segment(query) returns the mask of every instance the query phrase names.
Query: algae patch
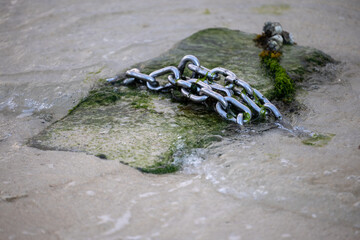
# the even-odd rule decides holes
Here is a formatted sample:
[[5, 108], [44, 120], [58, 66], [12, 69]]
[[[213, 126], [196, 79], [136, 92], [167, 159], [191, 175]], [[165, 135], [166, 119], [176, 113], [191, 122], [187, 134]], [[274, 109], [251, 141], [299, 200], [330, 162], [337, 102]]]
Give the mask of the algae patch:
[[278, 15], [282, 15], [284, 12], [289, 10], [290, 9], [290, 5], [286, 4], [268, 4], [255, 8], [253, 8], [253, 11], [259, 14], [265, 14]]
[[268, 51], [263, 51], [260, 55], [262, 63], [263, 63], [266, 69], [269, 73], [273, 79], [274, 83], [274, 87], [272, 91], [267, 94], [268, 98], [281, 100], [284, 102], [293, 102], [295, 95], [295, 85], [293, 80], [289, 76], [284, 68], [279, 64], [280, 60], [281, 54], [277, 55], [273, 53], [269, 53]]
[[101, 153], [100, 154], [96, 154], [95, 156], [101, 159], [107, 160], [108, 159], [106, 155]]
[[70, 114], [76, 109], [81, 106], [82, 107], [91, 107], [105, 105], [109, 105], [114, 103], [121, 98], [122, 94], [122, 93], [118, 92], [117, 89], [109, 88], [99, 88], [101, 89], [91, 90], [86, 97], [81, 100], [80, 101], [75, 107], [69, 110], [69, 114]]
[[149, 173], [166, 173], [176, 171], [180, 166], [172, 162], [174, 153], [184, 152], [195, 147], [204, 147], [209, 142], [203, 139], [211, 140], [212, 135], [220, 135], [222, 131], [228, 124], [212, 112], [204, 108], [194, 110], [199, 107], [191, 104], [181, 105], [171, 102], [170, 97], [144, 90], [136, 88], [104, 86], [90, 92], [66, 117], [52, 125], [30, 141], [30, 145], [40, 148], [45, 149], [87, 152], [103, 159], [116, 160]]
[[204, 15], [210, 15], [211, 13], [209, 9], [207, 7], [203, 12]]
[[322, 147], [328, 144], [335, 135], [336, 134], [313, 134], [312, 136], [302, 141], [303, 144], [316, 147]]

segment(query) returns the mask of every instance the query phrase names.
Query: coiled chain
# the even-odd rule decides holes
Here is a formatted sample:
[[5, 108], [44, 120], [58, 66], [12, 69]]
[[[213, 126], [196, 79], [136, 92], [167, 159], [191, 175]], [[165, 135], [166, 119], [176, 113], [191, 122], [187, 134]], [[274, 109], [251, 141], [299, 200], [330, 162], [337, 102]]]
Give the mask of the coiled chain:
[[[179, 89], [182, 95], [194, 102], [200, 103], [211, 99], [215, 100], [215, 109], [222, 118], [236, 123], [242, 126], [243, 124], [267, 115], [271, 114], [277, 119], [281, 120], [282, 116], [277, 108], [265, 97], [256, 89], [251, 87], [248, 83], [240, 79], [231, 71], [225, 68], [217, 67], [210, 70], [200, 64], [199, 60], [194, 55], [186, 55], [181, 60], [178, 67], [168, 66], [152, 72], [149, 75], [142, 73], [136, 68], [126, 71], [126, 79], [122, 82], [125, 86], [137, 82], [142, 84], [146, 84], [147, 88], [153, 91], [162, 92], [168, 92], [174, 89]], [[156, 78], [167, 74], [167, 83], [162, 85], [158, 82]], [[184, 71], [186, 67], [192, 72], [191, 77], [184, 76]], [[215, 82], [221, 79], [220, 75], [224, 77], [225, 86]], [[111, 83], [120, 80], [116, 77], [107, 79], [107, 82]]]

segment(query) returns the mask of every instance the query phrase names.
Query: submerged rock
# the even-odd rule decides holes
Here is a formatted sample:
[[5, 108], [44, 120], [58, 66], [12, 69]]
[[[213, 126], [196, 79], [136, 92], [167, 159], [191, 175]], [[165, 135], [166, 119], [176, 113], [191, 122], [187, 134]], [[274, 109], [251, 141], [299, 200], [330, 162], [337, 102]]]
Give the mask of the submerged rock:
[[[105, 159], [117, 160], [146, 172], [161, 173], [176, 171], [180, 166], [173, 162], [173, 157], [185, 154], [188, 149], [195, 148], [203, 148], [223, 135], [229, 123], [223, 120], [216, 114], [204, 106], [191, 103], [181, 103], [171, 101], [170, 94], [159, 94], [133, 87], [116, 86], [100, 84], [66, 116], [53, 124], [28, 142], [31, 146], [46, 149], [86, 152]], [[197, 56], [202, 65], [210, 69], [220, 66], [231, 70], [238, 76], [265, 94], [273, 88], [273, 82], [259, 60], [259, 53], [263, 50], [256, 46], [253, 40], [256, 35], [223, 28], [214, 28], [200, 31], [181, 41], [170, 50], [156, 58], [134, 65], [142, 72], [148, 74], [157, 69], [167, 66], [176, 66], [184, 55], [191, 54]], [[305, 80], [309, 74], [317, 71], [318, 67], [334, 62], [331, 57], [316, 49], [298, 46], [284, 46], [281, 64], [294, 81]]]

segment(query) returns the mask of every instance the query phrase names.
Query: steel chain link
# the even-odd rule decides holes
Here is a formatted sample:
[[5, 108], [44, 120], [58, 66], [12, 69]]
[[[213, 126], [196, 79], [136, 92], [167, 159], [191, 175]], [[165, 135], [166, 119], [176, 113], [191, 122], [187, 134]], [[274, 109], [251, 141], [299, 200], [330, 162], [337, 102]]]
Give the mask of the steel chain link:
[[[277, 119], [281, 120], [282, 116], [278, 109], [265, 97], [256, 89], [251, 87], [248, 83], [243, 80], [238, 78], [235, 73], [227, 69], [220, 67], [209, 69], [200, 65], [200, 61], [193, 55], [186, 55], [181, 60], [178, 67], [168, 66], [154, 71], [148, 75], [140, 72], [137, 68], [126, 71], [126, 78], [122, 83], [127, 85], [138, 82], [146, 85], [149, 90], [160, 92], [167, 92], [173, 89], [179, 89], [182, 95], [194, 102], [200, 103], [208, 100], [209, 98], [215, 100], [215, 109], [222, 118], [236, 123], [240, 125], [249, 122], [262, 116], [271, 114]], [[156, 78], [167, 74], [167, 84], [160, 85]], [[224, 77], [225, 86], [214, 82], [219, 80], [221, 75]], [[192, 73], [191, 77], [184, 76], [184, 72], [187, 67]], [[117, 81], [119, 78], [110, 78], [106, 80], [111, 83]]]

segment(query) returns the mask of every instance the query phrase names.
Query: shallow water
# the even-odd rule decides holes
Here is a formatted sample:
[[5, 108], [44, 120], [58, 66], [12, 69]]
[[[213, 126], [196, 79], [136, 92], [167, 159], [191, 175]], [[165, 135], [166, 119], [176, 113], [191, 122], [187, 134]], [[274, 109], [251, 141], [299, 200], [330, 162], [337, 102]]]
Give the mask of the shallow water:
[[[279, 1], [225, 1], [220, 4], [215, 1], [179, 1], [170, 4], [166, 1], [125, 1], [120, 4], [115, 1], [89, 1], [82, 3], [71, 0], [58, 2], [13, 0], [0, 2], [0, 160], [1, 164], [0, 175], [0, 237], [4, 239], [204, 239], [358, 239], [360, 234], [360, 115], [359, 111], [360, 75], [359, 15], [360, 7], [358, 1], [289, 1], [289, 7], [280, 6], [281, 10], [274, 11]], [[240, 131], [205, 149], [195, 149], [190, 155], [177, 160], [185, 162], [185, 168], [177, 174], [159, 176], [142, 174], [127, 166], [111, 161], [106, 161], [81, 153], [43, 151], [26, 146], [26, 140], [65, 115], [99, 78], [112, 76], [135, 63], [150, 59], [171, 48], [174, 43], [201, 29], [209, 27], [225, 27], [250, 32], [260, 32], [264, 21], [280, 21], [284, 28], [294, 34], [299, 45], [315, 47], [342, 61], [341, 70], [336, 79], [330, 81], [324, 73], [313, 76], [311, 87], [299, 92], [298, 98], [308, 109], [289, 121], [299, 131], [335, 135], [327, 145], [320, 147], [304, 145], [298, 134], [280, 129], [273, 129], [264, 132]]]

